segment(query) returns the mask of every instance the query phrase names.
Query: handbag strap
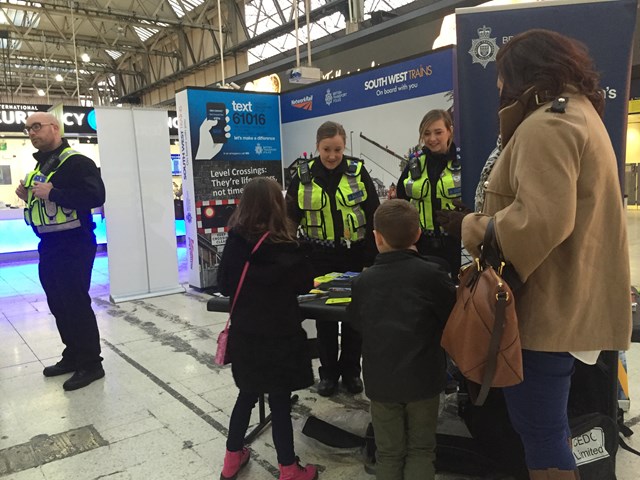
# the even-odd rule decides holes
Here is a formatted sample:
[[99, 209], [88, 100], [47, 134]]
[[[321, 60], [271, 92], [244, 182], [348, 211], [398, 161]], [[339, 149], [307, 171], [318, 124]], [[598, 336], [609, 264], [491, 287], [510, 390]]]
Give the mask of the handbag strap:
[[506, 308], [508, 297], [508, 292], [502, 291], [496, 294], [496, 299], [495, 316], [493, 329], [489, 345], [484, 373], [480, 390], [475, 401], [475, 405], [480, 406], [485, 402], [489, 392], [496, 372], [497, 362], [501, 340], [503, 336], [506, 319]]
[[501, 256], [498, 249], [494, 223], [494, 219], [492, 216], [486, 228], [480, 254], [480, 260], [482, 265], [489, 264], [495, 266], [500, 264]]
[[[496, 300], [494, 324], [490, 340], [482, 382], [479, 392], [474, 403], [479, 406], [485, 402], [491, 387], [496, 371], [500, 345], [504, 331], [506, 316], [507, 292], [503, 292], [496, 293]], [[497, 242], [495, 234], [494, 220], [492, 217], [487, 226], [485, 233], [480, 256], [480, 262], [483, 269], [494, 265], [495, 262], [500, 262], [500, 255], [497, 246]]]
[[248, 268], [249, 268], [250, 258], [258, 249], [263, 242], [269, 235], [269, 231], [266, 231], [261, 237], [253, 248], [249, 257], [245, 263], [236, 291], [234, 297], [232, 305], [229, 313], [229, 317], [225, 328], [227, 328], [238, 297], [242, 286], [244, 282]]

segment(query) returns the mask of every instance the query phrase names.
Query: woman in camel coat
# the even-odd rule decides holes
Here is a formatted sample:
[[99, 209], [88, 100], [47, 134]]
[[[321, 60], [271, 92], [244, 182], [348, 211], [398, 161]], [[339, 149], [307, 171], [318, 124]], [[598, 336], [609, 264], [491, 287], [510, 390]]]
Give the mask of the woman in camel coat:
[[485, 185], [485, 203], [482, 213], [465, 216], [462, 226], [462, 239], [466, 249], [476, 257], [490, 218], [494, 219], [496, 236], [503, 255], [514, 267], [524, 284], [515, 295], [523, 353], [524, 383], [503, 389], [512, 424], [523, 440], [531, 479], [577, 479], [578, 475], [568, 439], [567, 400], [575, 359], [593, 364], [601, 350], [626, 350], [629, 346], [631, 329], [630, 280], [626, 223], [615, 155], [601, 117], [605, 101], [599, 91], [597, 75], [585, 47], [570, 38], [545, 30], [531, 30], [515, 37], [497, 53], [498, 85], [501, 91], [500, 127], [504, 148]]

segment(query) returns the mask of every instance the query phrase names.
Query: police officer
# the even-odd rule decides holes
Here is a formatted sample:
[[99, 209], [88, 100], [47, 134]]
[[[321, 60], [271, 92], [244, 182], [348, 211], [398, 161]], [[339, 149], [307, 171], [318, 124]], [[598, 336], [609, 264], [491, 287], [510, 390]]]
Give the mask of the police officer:
[[450, 114], [444, 110], [431, 110], [423, 118], [419, 127], [420, 143], [424, 146], [411, 155], [407, 166], [402, 173], [397, 183], [397, 198], [405, 199], [416, 205], [420, 215], [420, 222], [423, 233], [416, 246], [421, 254], [439, 257], [445, 260], [449, 265], [452, 278], [457, 279], [461, 263], [461, 244], [459, 236], [449, 235], [438, 221], [437, 211], [453, 211], [464, 208], [461, 203], [461, 168], [453, 140], [453, 126]]
[[63, 385], [64, 390], [74, 390], [86, 386], [105, 375], [103, 369], [98, 328], [89, 293], [91, 273], [96, 252], [95, 225], [92, 220], [91, 209], [102, 205], [105, 200], [105, 189], [97, 167], [91, 159], [71, 149], [67, 141], [61, 137], [59, 122], [51, 113], [37, 112], [27, 118], [25, 130], [37, 152], [33, 155], [37, 162], [35, 169], [22, 180], [15, 194], [28, 204], [25, 209], [25, 219], [39, 238], [39, 275], [51, 313], [55, 317], [58, 330], [65, 347], [60, 361], [43, 369], [43, 375], [50, 377], [75, 372]]
[[[317, 132], [316, 145], [319, 156], [300, 163], [287, 191], [287, 203], [289, 216], [298, 225], [300, 238], [311, 245], [311, 258], [315, 277], [332, 272], [360, 271], [366, 266], [371, 265], [377, 252], [373, 238], [373, 215], [379, 203], [376, 189], [361, 160], [344, 155], [347, 136], [342, 125], [328, 120], [320, 126]], [[341, 324], [341, 348], [338, 350], [338, 322], [316, 321], [320, 363], [318, 393], [323, 396], [329, 396], [336, 392], [339, 377], [348, 393], [359, 393], [364, 389], [360, 376], [361, 336], [346, 323]]]

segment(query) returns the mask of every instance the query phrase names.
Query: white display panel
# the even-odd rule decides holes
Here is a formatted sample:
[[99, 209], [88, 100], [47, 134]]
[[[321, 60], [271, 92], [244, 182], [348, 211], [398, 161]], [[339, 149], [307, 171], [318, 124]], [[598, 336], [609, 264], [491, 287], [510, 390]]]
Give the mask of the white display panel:
[[169, 138], [166, 126], [166, 112], [162, 110], [106, 107], [96, 107], [96, 116], [102, 176], [107, 190], [105, 206], [111, 299], [113, 303], [185, 291], [178, 281], [178, 267], [171, 176]]

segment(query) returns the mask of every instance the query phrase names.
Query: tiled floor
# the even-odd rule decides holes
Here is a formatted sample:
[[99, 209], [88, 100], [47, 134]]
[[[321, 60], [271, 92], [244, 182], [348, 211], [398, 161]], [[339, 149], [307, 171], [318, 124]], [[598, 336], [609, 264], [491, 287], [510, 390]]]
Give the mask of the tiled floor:
[[[62, 347], [38, 280], [36, 261], [0, 264], [0, 478], [16, 480], [111, 480], [210, 479], [219, 478], [229, 417], [237, 393], [228, 367], [220, 368], [211, 362], [216, 336], [226, 319], [224, 314], [206, 312], [207, 296], [187, 288], [187, 293], [113, 305], [109, 302], [107, 258], [103, 254], [96, 259], [91, 292], [101, 331], [106, 377], [79, 391], [63, 392], [62, 384], [66, 377], [44, 378], [41, 368], [58, 360]], [[357, 449], [333, 449], [299, 433], [309, 413], [362, 434], [367, 423], [367, 402], [364, 396], [349, 397], [342, 394], [330, 399], [319, 397], [312, 388], [299, 392], [300, 400], [294, 408], [297, 453], [303, 461], [320, 465], [321, 479], [373, 480], [363, 469], [361, 455]], [[264, 480], [277, 478], [277, 464], [269, 430], [252, 443], [252, 460], [238, 479]], [[628, 425], [633, 426], [640, 422], [640, 346], [635, 343], [627, 354], [631, 394], [631, 407], [626, 417]], [[628, 214], [633, 285], [640, 284], [640, 210], [630, 210]], [[617, 459], [618, 480], [632, 480], [639, 477], [640, 458], [620, 450]], [[441, 429], [464, 431], [464, 427], [450, 419], [442, 422]], [[437, 478], [450, 480], [472, 478], [451, 474], [440, 474]], [[628, 443], [640, 449], [640, 440], [632, 437]], [[179, 250], [180, 263], [184, 264], [184, 249]], [[11, 459], [14, 463], [3, 466], [2, 460]]]

